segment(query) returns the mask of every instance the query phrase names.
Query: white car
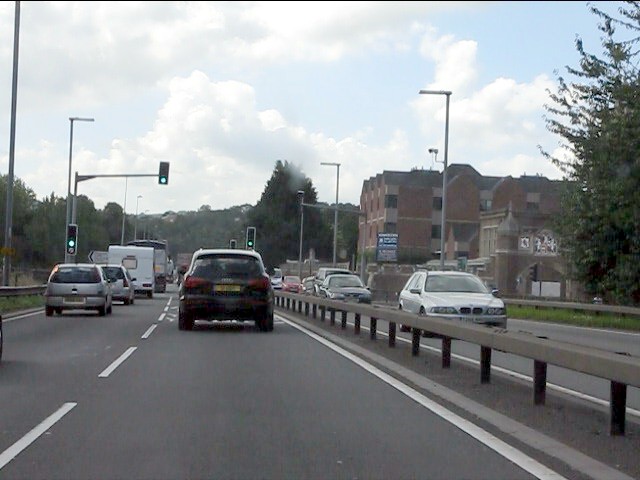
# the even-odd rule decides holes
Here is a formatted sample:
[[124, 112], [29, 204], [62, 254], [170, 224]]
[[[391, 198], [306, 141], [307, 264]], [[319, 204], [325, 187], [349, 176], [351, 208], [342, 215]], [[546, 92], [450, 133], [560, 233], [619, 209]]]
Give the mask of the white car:
[[[399, 295], [398, 304], [400, 310], [420, 315], [466, 321], [478, 324], [492, 325], [506, 328], [507, 320], [505, 304], [500, 298], [496, 297], [497, 291], [491, 291], [479, 277], [470, 273], [453, 271], [416, 271], [408, 280]], [[400, 331], [407, 331], [410, 327], [402, 325]]]
[[273, 268], [273, 273], [270, 277], [271, 284], [273, 288], [277, 290], [281, 290], [283, 286], [283, 274], [281, 269], [279, 268]]

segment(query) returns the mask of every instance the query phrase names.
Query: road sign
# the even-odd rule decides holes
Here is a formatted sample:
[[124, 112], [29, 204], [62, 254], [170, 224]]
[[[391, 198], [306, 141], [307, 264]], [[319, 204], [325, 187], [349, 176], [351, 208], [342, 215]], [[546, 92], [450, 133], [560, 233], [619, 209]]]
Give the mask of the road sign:
[[108, 263], [108, 252], [106, 251], [91, 251], [88, 256], [89, 261], [93, 263], [100, 264], [104, 264]]

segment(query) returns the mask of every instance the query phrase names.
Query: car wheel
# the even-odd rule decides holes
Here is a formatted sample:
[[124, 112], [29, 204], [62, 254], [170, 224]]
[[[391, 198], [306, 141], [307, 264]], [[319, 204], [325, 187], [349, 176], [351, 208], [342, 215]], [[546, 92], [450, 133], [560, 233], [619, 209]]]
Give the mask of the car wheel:
[[106, 306], [100, 306], [102, 307], [98, 307], [98, 315], [101, 316], [101, 317], [106, 315]]
[[62, 308], [60, 307], [56, 307], [58, 308], [54, 308], [54, 312], [59, 315], [63, 314], [62, 313]]
[[124, 301], [124, 305], [126, 306], [130, 305], [131, 302], [129, 298], [125, 298]]
[[54, 308], [50, 306], [46, 306], [45, 309], [45, 315], [49, 317], [54, 315]]
[[147, 297], [151, 299], [152, 297], [153, 299], [153, 293], [152, 291], [148, 291], [147, 293]]
[[113, 310], [112, 308], [112, 304], [108, 304], [110, 305], [107, 308], [106, 313], [110, 315], [110, 313], [111, 315]]
[[194, 325], [194, 320], [193, 315], [181, 310], [178, 317], [178, 324], [179, 330], [184, 330], [189, 331], [193, 329]]

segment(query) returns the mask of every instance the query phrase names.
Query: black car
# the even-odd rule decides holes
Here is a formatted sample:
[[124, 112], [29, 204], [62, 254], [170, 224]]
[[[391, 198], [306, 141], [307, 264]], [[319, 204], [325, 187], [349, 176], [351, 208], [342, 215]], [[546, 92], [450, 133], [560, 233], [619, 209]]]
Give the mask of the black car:
[[319, 288], [319, 296], [336, 300], [353, 301], [360, 303], [371, 303], [372, 296], [370, 290], [365, 286], [357, 275], [353, 274], [342, 274], [334, 273], [326, 277], [324, 281]]
[[192, 330], [196, 320], [213, 321], [253, 321], [261, 331], [272, 331], [274, 323], [274, 293], [270, 278], [267, 274], [260, 254], [252, 250], [224, 249], [200, 249], [194, 253], [193, 260], [189, 269], [186, 273], [179, 289], [179, 318], [178, 325], [180, 330]]

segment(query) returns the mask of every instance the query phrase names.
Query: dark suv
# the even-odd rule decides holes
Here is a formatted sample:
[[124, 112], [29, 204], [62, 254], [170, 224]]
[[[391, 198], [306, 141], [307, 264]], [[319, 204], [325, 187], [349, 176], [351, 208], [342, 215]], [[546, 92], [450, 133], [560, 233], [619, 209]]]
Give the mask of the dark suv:
[[200, 249], [194, 253], [192, 262], [179, 288], [179, 318], [178, 325], [180, 330], [192, 330], [196, 320], [215, 321], [235, 320], [242, 321], [255, 321], [256, 326], [262, 331], [273, 331], [274, 294], [270, 279], [266, 272], [260, 254], [251, 250], [225, 249]]

